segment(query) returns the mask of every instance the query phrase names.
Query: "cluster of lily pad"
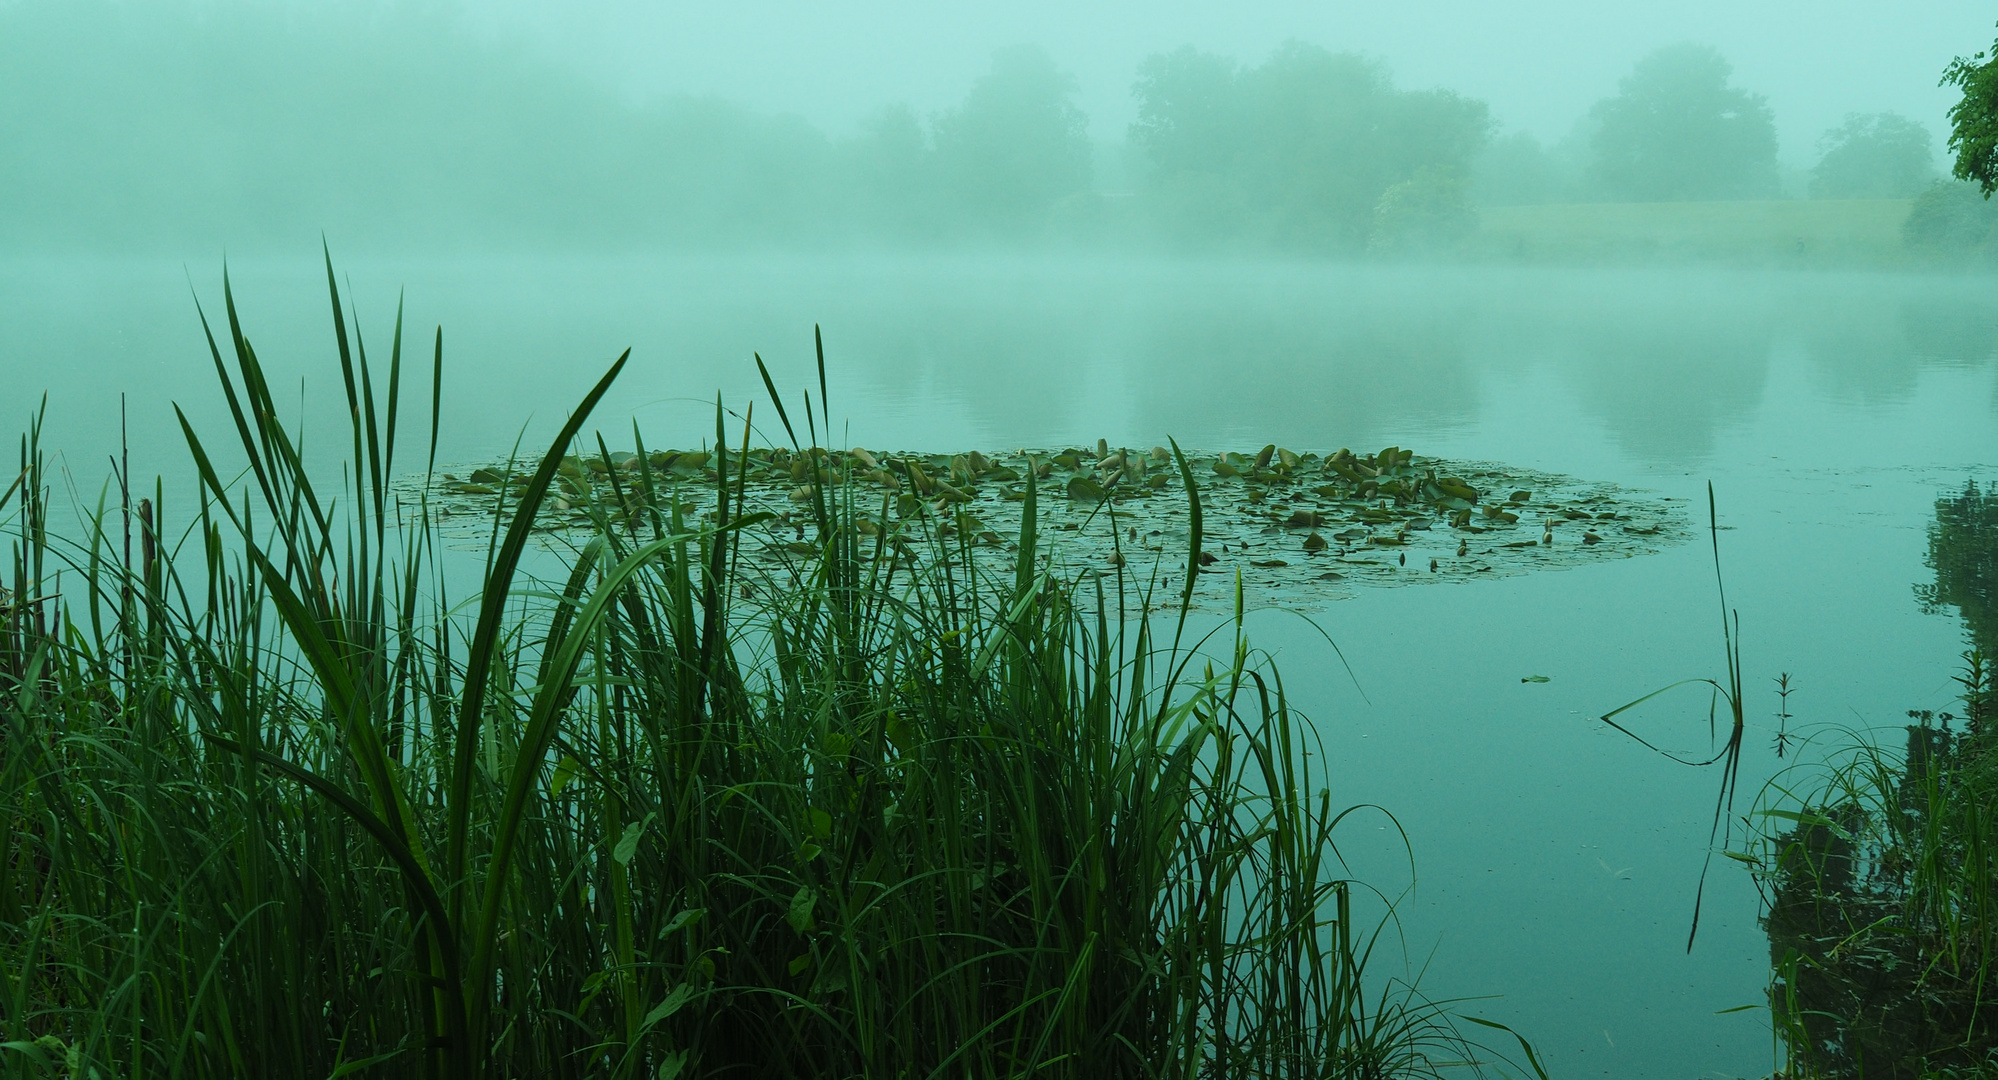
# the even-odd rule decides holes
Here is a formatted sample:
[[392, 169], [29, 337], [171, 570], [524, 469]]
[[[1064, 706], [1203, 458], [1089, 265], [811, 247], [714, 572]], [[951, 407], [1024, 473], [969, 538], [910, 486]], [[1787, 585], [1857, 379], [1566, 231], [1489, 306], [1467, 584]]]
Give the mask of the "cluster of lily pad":
[[[786, 448], [604, 452], [564, 459], [540, 522], [545, 529], [653, 527], [666, 513], [711, 513], [725, 473], [732, 499], [771, 515], [745, 553], [775, 569], [816, 553], [819, 540], [810, 506], [821, 494], [852, 507], [847, 517], [877, 556], [916, 563], [943, 548], [1007, 571], [1031, 474], [1036, 482], [1041, 529], [1076, 534], [1056, 547], [1059, 558], [1077, 573], [1103, 573], [1145, 558], [1166, 582], [1185, 558], [1188, 522], [1185, 479], [1167, 448], [1129, 449], [1098, 440], [1095, 445], [1005, 452], [922, 453]], [[1202, 564], [1207, 573], [1234, 570], [1265, 599], [1296, 606], [1343, 594], [1351, 584], [1396, 584], [1518, 572], [1643, 553], [1686, 536], [1682, 512], [1669, 501], [1603, 484], [1489, 464], [1448, 462], [1392, 446], [1373, 452], [1300, 453], [1272, 444], [1255, 451], [1189, 455], [1185, 462], [1205, 512]], [[493, 511], [528, 470], [490, 466], [440, 484], [447, 504]]]

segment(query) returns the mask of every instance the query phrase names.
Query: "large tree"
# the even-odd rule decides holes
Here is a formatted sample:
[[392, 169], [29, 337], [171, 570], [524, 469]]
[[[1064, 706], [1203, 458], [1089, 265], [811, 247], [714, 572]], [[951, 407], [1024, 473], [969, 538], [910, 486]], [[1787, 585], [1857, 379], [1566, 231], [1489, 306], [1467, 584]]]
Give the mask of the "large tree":
[[1041, 226], [1056, 202], [1089, 189], [1092, 176], [1091, 148], [1086, 133], [1087, 118], [1073, 101], [1077, 82], [1038, 47], [1025, 45], [1002, 49], [994, 55], [991, 71], [976, 82], [959, 108], [937, 117], [934, 127], [935, 154], [946, 201], [956, 207], [966, 223], [1011, 230]]
[[1398, 92], [1379, 63], [1291, 41], [1254, 69], [1188, 48], [1145, 60], [1135, 87], [1140, 114], [1130, 133], [1153, 165], [1154, 195], [1179, 231], [1196, 235], [1246, 237], [1306, 248], [1349, 248], [1365, 244], [1374, 232], [1380, 202], [1387, 190], [1417, 177], [1444, 178], [1436, 190], [1460, 190], [1449, 179], [1467, 175], [1469, 162], [1489, 137], [1490, 123], [1485, 105], [1447, 91]]
[[1619, 86], [1619, 93], [1598, 103], [1591, 111], [1592, 179], [1607, 197], [1632, 201], [1714, 200], [1775, 197], [1778, 189], [1774, 119], [1764, 97], [1730, 85], [1732, 66], [1712, 47], [1686, 43], [1664, 47], [1639, 60]]
[[1910, 198], [1921, 192], [1935, 177], [1932, 137], [1926, 126], [1893, 112], [1849, 115], [1819, 141], [1823, 156], [1813, 171], [1810, 189], [1813, 198]]

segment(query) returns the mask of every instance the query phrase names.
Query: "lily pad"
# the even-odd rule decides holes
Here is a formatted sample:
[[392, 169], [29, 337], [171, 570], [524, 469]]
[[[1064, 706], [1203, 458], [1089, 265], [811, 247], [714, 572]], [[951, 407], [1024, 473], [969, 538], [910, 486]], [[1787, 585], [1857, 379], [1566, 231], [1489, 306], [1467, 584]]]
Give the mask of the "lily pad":
[[[650, 529], [648, 508], [678, 504], [683, 522], [700, 522], [713, 513], [717, 461], [746, 480], [740, 503], [731, 493], [730, 513], [767, 511], [771, 522], [743, 534], [744, 563], [772, 576], [754, 595], [782, 596], [787, 576], [824, 551], [812, 508], [817, 492], [855, 507], [851, 526], [867, 539], [862, 558], [897, 558], [904, 567], [970, 557], [978, 572], [1010, 583], [1017, 572], [1017, 544], [1028, 474], [1038, 478], [1039, 555], [1051, 571], [1068, 578], [1122, 574], [1176, 576], [1184, 570], [1189, 516], [1181, 475], [1168, 450], [1138, 451], [1091, 439], [1094, 449], [981, 449], [944, 454], [852, 449], [837, 451], [754, 448], [722, 458], [705, 450], [649, 452], [644, 463], [620, 454], [565, 458], [539, 524], [546, 542], [573, 544], [601, 507], [620, 528]], [[1361, 587], [1460, 582], [1647, 554], [1690, 537], [1683, 505], [1640, 492], [1502, 465], [1425, 458], [1396, 446], [1368, 455], [1342, 449], [1320, 454], [1265, 444], [1253, 451], [1187, 454], [1204, 515], [1203, 564], [1217, 580], [1196, 585], [1192, 605], [1225, 612], [1234, 605], [1231, 563], [1257, 572], [1245, 583], [1251, 604], [1311, 609]], [[490, 464], [455, 468], [430, 491], [447, 529], [470, 547], [489, 538], [498, 489], [529, 467]], [[1564, 542], [1538, 544], [1549, 524], [1572, 521], [1618, 523]], [[1524, 523], [1510, 494], [1531, 493], [1533, 521]], [[1364, 558], [1362, 552], [1394, 549], [1392, 558]], [[467, 483], [456, 476], [496, 479], [490, 484]]]

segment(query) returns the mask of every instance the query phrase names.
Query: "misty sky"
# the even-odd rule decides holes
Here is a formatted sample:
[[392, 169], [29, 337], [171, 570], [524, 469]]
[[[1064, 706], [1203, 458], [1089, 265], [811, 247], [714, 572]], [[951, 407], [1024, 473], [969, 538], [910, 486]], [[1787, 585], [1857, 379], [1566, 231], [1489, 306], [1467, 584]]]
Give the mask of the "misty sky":
[[1466, 0], [1191, 2], [1187, 0], [1028, 0], [982, 4], [948, 0], [740, 0], [726, 4], [644, 0], [499, 0], [477, 6], [473, 18], [511, 38], [517, 34], [633, 93], [690, 92], [718, 95], [758, 109], [793, 112], [838, 133], [884, 103], [900, 101], [927, 113], [956, 103], [999, 45], [1038, 42], [1078, 76], [1094, 138], [1118, 139], [1134, 113], [1128, 87], [1144, 56], [1186, 44], [1256, 62], [1287, 37], [1385, 59], [1402, 87], [1446, 87], [1486, 100], [1505, 128], [1557, 140], [1644, 52], [1686, 39], [1716, 46], [1735, 63], [1737, 83], [1767, 96], [1777, 116], [1783, 160], [1802, 167], [1813, 163], [1817, 138], [1849, 112], [1900, 111], [1943, 133], [1951, 94], [1935, 86], [1949, 59], [1989, 47], [1998, 8], [1968, 0], [1677, 0], [1647, 3], [1551, 0], [1504, 4]]

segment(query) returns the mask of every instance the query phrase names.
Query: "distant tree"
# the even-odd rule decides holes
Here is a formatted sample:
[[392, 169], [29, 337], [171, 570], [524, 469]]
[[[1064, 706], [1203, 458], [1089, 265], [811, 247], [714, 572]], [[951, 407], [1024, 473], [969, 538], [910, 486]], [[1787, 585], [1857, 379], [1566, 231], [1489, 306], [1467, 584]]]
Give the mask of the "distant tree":
[[1922, 124], [1892, 112], [1873, 114], [1849, 114], [1841, 124], [1827, 131], [1820, 141], [1821, 159], [1811, 172], [1810, 193], [1813, 198], [1909, 198], [1919, 193], [1936, 177], [1931, 133]]
[[1138, 118], [1130, 127], [1129, 138], [1144, 151], [1158, 173], [1167, 175], [1225, 172], [1232, 168], [1242, 133], [1237, 126], [1240, 110], [1234, 98], [1238, 65], [1228, 58], [1197, 52], [1190, 44], [1168, 54], [1156, 54], [1141, 62], [1133, 91], [1139, 103]]
[[1410, 178], [1388, 187], [1376, 202], [1369, 248], [1378, 251], [1438, 251], [1456, 244], [1476, 229], [1478, 219], [1468, 197], [1469, 180], [1462, 174], [1423, 167]]
[[1495, 140], [1473, 161], [1468, 195], [1476, 204], [1488, 206], [1538, 205], [1563, 201], [1567, 196], [1571, 178], [1557, 156], [1529, 133], [1517, 132]]
[[841, 146], [851, 187], [848, 194], [857, 226], [863, 231], [905, 240], [932, 234], [936, 228], [938, 212], [935, 170], [930, 135], [912, 110], [904, 104], [881, 109], [863, 122], [859, 133]]
[[1981, 195], [1977, 184], [1950, 179], [1934, 182], [1916, 197], [1902, 228], [1903, 241], [1912, 249], [1947, 258], [1961, 258], [1981, 261], [1998, 255], [1998, 204]]
[[1038, 47], [1022, 44], [995, 53], [990, 72], [975, 83], [959, 107], [936, 118], [934, 129], [936, 163], [945, 199], [971, 223], [1008, 229], [1041, 226], [1057, 201], [1088, 190], [1091, 182], [1092, 148], [1086, 133], [1087, 118], [1073, 101], [1078, 83]]
[[1258, 239], [1285, 246], [1348, 249], [1366, 245], [1376, 225], [1376, 209], [1385, 191], [1424, 172], [1461, 179], [1489, 135], [1490, 123], [1485, 104], [1445, 91], [1397, 92], [1384, 68], [1371, 60], [1292, 41], [1254, 69], [1186, 48], [1146, 60], [1135, 86], [1140, 112], [1130, 137], [1144, 149], [1153, 167], [1154, 195], [1183, 234]]
[[1762, 96], [1731, 86], [1732, 65], [1713, 48], [1687, 43], [1664, 47], [1643, 58], [1620, 83], [1618, 95], [1599, 102], [1590, 113], [1594, 122], [1592, 179], [1609, 197], [1632, 201], [1712, 200], [1774, 197], [1778, 190], [1777, 145], [1772, 113]]

